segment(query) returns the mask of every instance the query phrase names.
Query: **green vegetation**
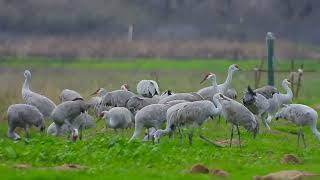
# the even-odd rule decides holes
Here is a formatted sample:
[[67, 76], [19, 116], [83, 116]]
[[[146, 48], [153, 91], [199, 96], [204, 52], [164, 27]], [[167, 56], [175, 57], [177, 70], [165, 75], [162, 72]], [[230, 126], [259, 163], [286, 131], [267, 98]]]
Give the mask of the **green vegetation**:
[[[114, 60], [108, 59], [76, 59], [68, 60], [53, 58], [50, 59], [46, 58], [25, 58], [27, 57], [15, 58], [9, 57], [7, 58], [3, 58], [0, 62], [0, 66], [17, 67], [35, 67], [42, 68], [46, 67], [55, 68], [78, 69], [85, 69], [108, 70], [145, 70], [143, 71], [157, 70], [211, 70], [223, 72], [225, 71], [225, 67], [233, 63], [241, 63], [241, 70], [247, 70], [251, 71], [255, 67], [259, 65], [259, 63], [257, 60], [235, 61], [223, 59], [196, 59], [182, 60], [162, 59], [144, 59], [140, 58], [136, 59], [129, 59], [131, 60], [123, 59]], [[301, 61], [297, 61], [297, 65], [303, 62], [305, 69], [312, 71], [320, 71], [320, 64], [318, 61], [310, 60]], [[287, 61], [278, 61], [275, 65], [275, 69], [279, 69], [286, 70], [290, 69], [290, 63]]]
[[[253, 85], [253, 72], [248, 72], [258, 63], [254, 60], [234, 62], [226, 60], [196, 60], [180, 61], [141, 59], [126, 61], [96, 60], [64, 61], [55, 61], [43, 59], [29, 60], [28, 58], [16, 59], [11, 58], [0, 62], [1, 69], [0, 76], [0, 82], [3, 86], [0, 90], [0, 153], [0, 179], [7, 179], [125, 179], [213, 179], [212, 175], [196, 175], [189, 172], [193, 164], [201, 163], [211, 168], [220, 168], [230, 173], [230, 179], [250, 179], [255, 175], [263, 175], [274, 171], [294, 169], [320, 173], [320, 143], [312, 134], [308, 127], [304, 127], [308, 148], [296, 148], [296, 135], [298, 128], [283, 120], [273, 120], [271, 125], [272, 131], [268, 131], [261, 125], [260, 132], [255, 140], [250, 134], [241, 129], [244, 148], [240, 150], [235, 144], [232, 148], [217, 148], [199, 139], [196, 131], [193, 146], [188, 145], [186, 135], [183, 144], [179, 145], [178, 137], [171, 139], [164, 137], [155, 145], [150, 142], [142, 142], [141, 138], [130, 144], [126, 143], [132, 135], [133, 129], [118, 134], [111, 130], [101, 131], [104, 126], [103, 121], [97, 121], [97, 128], [85, 131], [83, 140], [72, 144], [66, 137], [55, 138], [47, 136], [42, 137], [36, 129], [32, 130], [30, 139], [23, 139], [17, 142], [12, 141], [6, 137], [6, 109], [10, 104], [22, 102], [21, 97], [21, 85], [24, 79], [22, 73], [23, 69], [30, 68], [33, 74], [31, 88], [35, 91], [46, 95], [58, 103], [57, 96], [62, 89], [67, 88], [78, 90], [85, 97], [91, 92], [102, 86], [109, 90], [118, 89], [122, 83], [128, 83], [134, 92], [136, 83], [141, 79], [155, 78], [149, 73], [154, 72], [158, 74], [160, 86], [163, 90], [169, 88], [176, 92], [190, 92], [211, 84], [201, 85], [199, 83], [204, 73], [210, 71], [217, 73], [218, 81], [223, 81], [226, 75], [226, 69], [232, 63], [238, 63], [242, 69], [247, 71], [237, 72], [233, 81], [233, 86], [242, 98], [242, 92], [248, 84]], [[320, 97], [318, 93], [320, 89], [319, 70], [319, 63], [312, 61], [304, 61], [305, 69], [317, 71], [304, 74], [301, 95], [295, 102], [300, 102], [316, 107], [320, 105]], [[208, 121], [204, 128], [204, 134], [210, 139], [219, 141], [228, 139], [230, 134], [230, 128], [222, 118], [220, 122], [216, 119]], [[53, 170], [52, 168], [63, 164], [78, 164], [89, 167], [87, 170], [75, 172]], [[302, 160], [302, 164], [281, 164], [280, 161], [285, 154], [293, 154]], [[279, 91], [284, 91], [278, 84], [288, 74], [279, 72], [276, 76], [276, 81]], [[29, 164], [33, 167], [25, 170], [13, 168], [18, 164]], [[285, 62], [276, 62], [280, 69], [289, 68], [289, 64]], [[19, 131], [22, 137], [24, 137], [23, 131]]]

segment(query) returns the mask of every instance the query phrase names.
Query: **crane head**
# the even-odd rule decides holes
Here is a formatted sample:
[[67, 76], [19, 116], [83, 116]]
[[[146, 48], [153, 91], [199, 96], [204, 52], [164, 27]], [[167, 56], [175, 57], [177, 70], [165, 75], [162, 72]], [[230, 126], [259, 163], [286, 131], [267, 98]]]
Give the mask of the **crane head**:
[[31, 72], [29, 70], [25, 70], [24, 73], [25, 78], [31, 78]]
[[90, 94], [90, 96], [97, 95], [99, 92], [101, 88], [97, 89], [94, 93]]
[[232, 64], [229, 68], [229, 70], [233, 71], [237, 71], [240, 70], [240, 66], [237, 64]]
[[129, 86], [128, 84], [124, 84], [121, 86], [121, 90], [128, 91], [130, 91]]
[[284, 79], [283, 82], [284, 83], [288, 85], [292, 84], [291, 83], [291, 81], [287, 79]]
[[211, 79], [216, 78], [216, 77], [214, 73], [210, 72], [211, 73], [207, 73], [204, 78], [200, 83], [201, 84], [205, 81]]

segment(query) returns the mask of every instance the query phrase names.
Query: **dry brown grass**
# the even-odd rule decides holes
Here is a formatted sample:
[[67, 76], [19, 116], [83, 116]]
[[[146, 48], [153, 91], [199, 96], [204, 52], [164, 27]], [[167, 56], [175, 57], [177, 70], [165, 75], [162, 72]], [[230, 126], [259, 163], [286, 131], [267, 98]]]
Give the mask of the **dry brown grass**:
[[[167, 57], [174, 58], [216, 58], [237, 59], [260, 58], [265, 56], [265, 45], [263, 41], [259, 42], [241, 42], [212, 39], [202, 40], [173, 40], [169, 41], [153, 40], [136, 40], [132, 42], [128, 42], [122, 39], [112, 39], [100, 37], [78, 36], [39, 36], [17, 37], [6, 36], [1, 38], [2, 42], [0, 45], [0, 54], [11, 56], [40, 56], [53, 57], [76, 58], [81, 58], [92, 57], [96, 58], [107, 57], [111, 58], [124, 57], [154, 57], [163, 58]], [[320, 53], [315, 50], [309, 49], [284, 40], [279, 39], [276, 43], [276, 54], [278, 58], [295, 58], [316, 59], [320, 57]]]

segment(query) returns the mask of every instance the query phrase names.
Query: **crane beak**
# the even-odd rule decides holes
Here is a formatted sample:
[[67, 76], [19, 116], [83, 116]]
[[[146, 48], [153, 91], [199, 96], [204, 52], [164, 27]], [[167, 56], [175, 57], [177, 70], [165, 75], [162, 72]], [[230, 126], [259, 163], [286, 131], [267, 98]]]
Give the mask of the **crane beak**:
[[90, 94], [90, 96], [92, 96], [98, 94], [98, 92], [101, 90], [99, 89], [94, 92], [95, 93]]
[[207, 80], [206, 77], [199, 83], [201, 84], [205, 81]]
[[201, 84], [206, 80], [207, 80], [209, 76], [213, 74], [214, 73], [210, 73], [206, 74], [204, 78], [200, 83]]

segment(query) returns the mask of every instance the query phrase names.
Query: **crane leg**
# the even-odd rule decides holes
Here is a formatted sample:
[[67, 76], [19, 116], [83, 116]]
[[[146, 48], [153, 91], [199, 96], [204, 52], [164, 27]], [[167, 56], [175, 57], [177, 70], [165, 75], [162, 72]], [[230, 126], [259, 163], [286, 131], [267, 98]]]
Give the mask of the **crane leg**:
[[[259, 114], [259, 116], [263, 123], [265, 127], [269, 130], [271, 130], [271, 129], [267, 121], [267, 119], [262, 115], [264, 114]], [[269, 119], [269, 116], [268, 117]]]
[[79, 139], [82, 140], [82, 137], [83, 125], [80, 125], [79, 130]]
[[232, 123], [231, 133], [229, 145], [231, 148], [232, 144], [233, 134], [234, 125]]
[[297, 148], [299, 148], [300, 141], [301, 129], [300, 130], [298, 133], [297, 144]]
[[213, 145], [217, 147], [223, 147], [221, 145], [217, 144], [216, 143], [211, 141], [207, 138], [202, 135], [202, 129], [200, 126], [199, 131], [199, 137], [208, 143]]
[[30, 137], [29, 132], [29, 127], [27, 126], [25, 126], [24, 129], [26, 137], [27, 138], [29, 138]]
[[[270, 124], [273, 118], [273, 114], [268, 113], [268, 116], [266, 122], [267, 120], [267, 124]], [[269, 127], [270, 128], [268, 125], [267, 129]]]
[[306, 148], [306, 146], [304, 134], [301, 126], [300, 128], [301, 136], [304, 144], [304, 148]]
[[191, 128], [190, 128], [188, 133], [189, 145], [191, 146], [192, 145], [192, 141], [194, 129], [193, 127]]
[[179, 135], [179, 142], [181, 146], [182, 144], [182, 131], [180, 127], [178, 127]]
[[9, 126], [8, 128], [7, 135], [8, 137], [14, 139], [14, 140], [18, 140], [21, 139], [19, 135], [14, 132], [15, 128], [16, 127]]
[[239, 127], [240, 126], [236, 125], [238, 133], [238, 138], [240, 149], [242, 148], [241, 144], [241, 140]]
[[56, 134], [55, 135], [56, 137], [60, 135], [60, 132], [61, 126], [60, 126], [56, 124]]

